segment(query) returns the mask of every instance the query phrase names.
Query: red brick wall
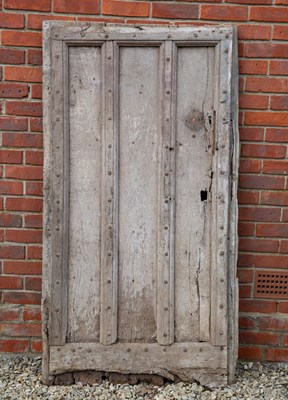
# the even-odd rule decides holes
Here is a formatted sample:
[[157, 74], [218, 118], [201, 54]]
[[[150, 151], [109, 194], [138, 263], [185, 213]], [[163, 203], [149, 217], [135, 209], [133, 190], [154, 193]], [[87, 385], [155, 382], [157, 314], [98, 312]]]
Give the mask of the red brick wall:
[[0, 351], [18, 352], [41, 351], [40, 307], [41, 289], [42, 168], [43, 156], [41, 85], [42, 76], [41, 29], [42, 21], [48, 19], [103, 21], [129, 23], [201, 24], [234, 23], [238, 25], [239, 41], [241, 154], [239, 191], [240, 213], [239, 231], [240, 239], [239, 268], [240, 290], [240, 358], [288, 361], [288, 300], [253, 299], [253, 282], [256, 269], [288, 269], [288, 204], [287, 179], [288, 163], [287, 158], [288, 128], [288, 0], [262, 0], [146, 1], [84, 0], [2, 0], [2, 10], [0, 14], [1, 40], [0, 123], [2, 146], [0, 153], [0, 206], [3, 210], [0, 219], [2, 245], [0, 249], [1, 265], [0, 285], [2, 302]]

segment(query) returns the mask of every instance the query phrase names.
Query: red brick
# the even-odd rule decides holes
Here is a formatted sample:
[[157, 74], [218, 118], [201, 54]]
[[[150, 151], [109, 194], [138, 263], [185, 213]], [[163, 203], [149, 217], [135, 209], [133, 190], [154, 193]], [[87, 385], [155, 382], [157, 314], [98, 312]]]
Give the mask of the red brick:
[[[280, 253], [288, 253], [288, 240], [281, 240], [280, 243]], [[288, 214], [285, 220], [284, 218], [281, 220], [287, 222], [288, 218]], [[288, 267], [288, 260], [287, 262], [287, 269]]]
[[0, 96], [3, 98], [20, 98], [27, 97], [28, 95], [28, 85], [26, 84], [22, 84], [12, 83], [2, 82], [4, 83], [0, 83]]
[[274, 158], [278, 159], [285, 158], [286, 154], [286, 146], [269, 145], [251, 144], [242, 144], [241, 149], [241, 155], [245, 157], [267, 158]]
[[1, 213], [0, 216], [0, 226], [3, 227], [21, 227], [22, 223], [22, 219], [20, 215], [14, 214]]
[[3, 133], [2, 136], [2, 144], [3, 146], [16, 147], [21, 147], [42, 148], [43, 146], [43, 137], [41, 134], [21, 133]]
[[259, 193], [257, 192], [244, 191], [238, 190], [238, 200], [239, 204], [257, 204], [259, 200]]
[[245, 57], [252, 58], [287, 58], [288, 56], [288, 44], [278, 43], [279, 44], [271, 43], [259, 42], [255, 43], [251, 42], [252, 43], [246, 43], [245, 46], [245, 54], [244, 52]]
[[270, 190], [284, 189], [284, 177], [261, 176], [256, 175], [241, 175], [239, 181], [239, 187], [241, 188], [252, 189], [272, 189]]
[[100, 9], [99, 0], [87, 0], [83, 1], [75, 0], [54, 0], [54, 4], [53, 11], [57, 13], [66, 13], [87, 14], [98, 14], [100, 13]]
[[6, 177], [11, 178], [17, 179], [34, 180], [42, 180], [43, 178], [43, 168], [38, 166], [7, 166], [6, 169]]
[[[283, 345], [287, 347], [288, 345], [288, 335], [283, 335]], [[287, 328], [286, 329], [287, 331]]]
[[288, 206], [288, 194], [287, 192], [263, 191], [261, 194], [260, 202], [261, 204], [278, 205]]
[[22, 163], [23, 155], [22, 151], [8, 150], [0, 150], [0, 162], [4, 164], [18, 164]]
[[6, 235], [5, 237], [7, 242], [29, 243], [41, 243], [42, 241], [42, 231], [40, 230], [25, 229], [19, 230], [14, 230], [16, 229], [11, 230], [7, 229], [6, 231]]
[[8, 306], [8, 308], [0, 308], [0, 321], [12, 321], [19, 320], [20, 318], [20, 309], [19, 307], [15, 308], [15, 307]]
[[278, 349], [268, 348], [270, 349], [266, 349], [266, 361], [281, 362], [288, 362], [288, 349]]
[[[270, 38], [270, 34], [271, 30], [270, 26], [256, 25], [238, 25], [237, 27], [238, 39], [241, 40], [269, 40]], [[248, 0], [250, 4], [252, 2], [249, 0]]]
[[264, 137], [264, 128], [254, 127], [240, 127], [239, 132], [241, 141], [262, 141]]
[[41, 151], [26, 151], [25, 154], [25, 160], [26, 164], [37, 165], [43, 166], [43, 152]]
[[4, 12], [6, 13], [1, 12], [0, 15], [0, 28], [5, 28], [20, 29], [24, 28], [25, 23], [24, 19], [24, 15], [20, 14], [8, 13]]
[[286, 302], [279, 302], [278, 307], [278, 312], [281, 313], [288, 313], [288, 303]]
[[42, 68], [40, 67], [12, 67], [8, 66], [4, 68], [4, 76], [5, 80], [11, 81], [28, 82], [42, 82]]
[[288, 169], [288, 161], [269, 161], [265, 160], [263, 164], [263, 172], [265, 173], [281, 175], [287, 175]]
[[238, 255], [238, 267], [252, 267], [254, 264], [254, 256], [253, 254], [249, 254], [243, 253], [240, 252]]
[[229, 21], [246, 21], [248, 17], [248, 7], [236, 6], [204, 5], [202, 5], [201, 10], [201, 19], [206, 20]]
[[41, 293], [35, 292], [20, 292], [22, 291], [14, 292], [10, 291], [8, 292], [4, 292], [3, 295], [3, 302], [5, 303], [18, 304], [31, 304], [40, 305], [41, 303]]
[[27, 352], [29, 349], [29, 341], [26, 339], [19, 339], [15, 340], [11, 339], [0, 339], [0, 352], [9, 352], [14, 353]]
[[10, 46], [37, 47], [42, 47], [42, 34], [37, 32], [27, 32], [7, 31], [2, 31], [2, 45]]
[[277, 252], [279, 243], [278, 240], [259, 239], [257, 238], [240, 238], [239, 243], [239, 251], [258, 252], [268, 253], [273, 252]]
[[42, 215], [25, 215], [24, 220], [24, 226], [27, 228], [42, 228], [43, 224], [43, 219]]
[[39, 196], [43, 196], [43, 183], [41, 182], [27, 182], [26, 185], [26, 194], [28, 195]]
[[288, 97], [287, 95], [285, 96], [271, 96], [270, 109], [273, 110], [288, 110]]
[[284, 209], [283, 211], [282, 218], [283, 223], [284, 222], [288, 222], [288, 209]]
[[288, 61], [284, 60], [280, 60], [274, 61], [276, 60], [271, 60], [270, 63], [270, 74], [273, 75], [288, 75]]
[[41, 260], [42, 258], [42, 247], [38, 246], [27, 246], [27, 259], [37, 259]]
[[40, 277], [26, 277], [25, 280], [25, 288], [26, 290], [30, 290], [41, 291], [42, 287], [42, 278]]
[[28, 64], [33, 65], [42, 65], [43, 59], [43, 55], [41, 50], [35, 49], [28, 49]]
[[254, 266], [257, 268], [280, 268], [287, 269], [288, 267], [288, 261], [286, 256], [282, 256], [278, 254], [274, 254], [276, 255], [255, 255], [254, 260]]
[[1, 130], [14, 131], [26, 131], [28, 128], [28, 119], [26, 118], [20, 118], [9, 116], [11, 117], [0, 117], [0, 128]]
[[256, 227], [256, 236], [276, 237], [288, 237], [288, 225], [286, 224], [278, 224], [274, 223], [272, 224], [258, 224]]
[[250, 300], [246, 299], [248, 300], [240, 300], [239, 304], [241, 313], [242, 312], [261, 313], [276, 313], [277, 303], [276, 301], [268, 300], [270, 301], [264, 300]]
[[287, 22], [288, 18], [288, 9], [284, 7], [251, 7], [250, 12], [250, 21], [271, 22]]
[[132, 17], [145, 17], [149, 16], [149, 2], [142, 2], [144, 1], [138, 2], [130, 1], [108, 0], [102, 0], [102, 11], [103, 15], [112, 15]]
[[241, 285], [240, 283], [239, 288], [239, 298], [251, 298], [252, 290], [251, 286], [249, 285]]
[[7, 198], [6, 201], [6, 209], [12, 211], [28, 211], [37, 212], [42, 211], [43, 204], [42, 199], [26, 198]]
[[249, 159], [240, 159], [239, 172], [242, 173], [257, 173], [261, 171], [261, 160]]
[[4, 273], [7, 274], [13, 274], [34, 275], [40, 275], [42, 271], [42, 263], [40, 262], [26, 261], [4, 261]]
[[273, 37], [271, 38], [278, 40], [288, 40], [288, 27], [285, 25], [274, 25], [273, 28]]
[[[5, 64], [23, 64], [25, 61], [25, 52], [24, 50], [8, 49], [3, 48], [1, 49], [0, 50], [0, 63]], [[8, 68], [21, 68], [19, 67], [5, 67], [5, 71]]]
[[36, 132], [43, 132], [43, 122], [42, 118], [30, 118], [30, 130]]
[[249, 329], [250, 328], [254, 328], [256, 327], [256, 323], [255, 319], [248, 317], [240, 316], [239, 319], [239, 327], [241, 328], [245, 328]]
[[179, 19], [198, 19], [198, 5], [191, 4], [159, 3], [152, 3], [152, 16], [156, 18]]
[[23, 287], [23, 282], [21, 277], [11, 276], [0, 276], [0, 289], [22, 289]]
[[267, 74], [268, 68], [268, 62], [263, 60], [246, 60], [240, 59], [239, 62], [239, 73], [242, 74], [252, 74], [258, 75], [263, 74]]
[[246, 82], [246, 90], [252, 92], [271, 92], [286, 93], [288, 89], [288, 79], [279, 78], [265, 77], [247, 77]]
[[13, 195], [21, 195], [23, 192], [23, 184], [20, 182], [5, 181], [1, 180], [0, 183], [0, 194]]
[[288, 142], [288, 129], [280, 128], [267, 128], [266, 131], [266, 138], [265, 138], [267, 142]]
[[27, 0], [4, 0], [4, 5], [6, 9], [25, 10], [46, 11], [51, 11], [51, 0], [39, 0], [35, 1]]
[[279, 341], [279, 339], [278, 334], [274, 333], [266, 332], [262, 332], [244, 331], [240, 331], [239, 335], [239, 339], [240, 343], [245, 344], [249, 344], [270, 345], [277, 345]]
[[42, 116], [43, 111], [42, 110], [42, 102], [19, 101], [18, 101], [6, 101], [6, 114], [16, 115], [21, 116]]
[[22, 246], [16, 246], [4, 245], [0, 247], [0, 258], [5, 259], [24, 259], [25, 257], [25, 248]]
[[268, 106], [269, 96], [257, 95], [248, 94], [244, 93], [246, 94], [240, 94], [239, 99], [239, 107], [242, 109], [262, 109], [264, 110], [268, 108]]
[[240, 283], [249, 283], [253, 282], [253, 270], [249, 269], [242, 269], [237, 271], [237, 276], [239, 280]]
[[248, 346], [250, 347], [244, 347], [240, 345], [238, 353], [239, 359], [246, 360], [259, 360], [261, 359], [262, 349], [260, 348], [254, 347]]
[[35, 85], [31, 85], [31, 94], [32, 98], [38, 99], [42, 99], [42, 85], [40, 84], [33, 84]]
[[250, 1], [252, 0], [225, 0], [226, 3], [230, 3], [245, 4], [251, 5], [251, 2], [254, 5], [258, 4], [259, 5], [265, 4], [266, 5], [273, 4], [273, 0], [253, 0], [253, 2]]
[[39, 308], [24, 308], [23, 313], [23, 320], [26, 321], [30, 320], [37, 321], [41, 321], [41, 309]]
[[279, 331], [288, 330], [288, 320], [286, 319], [280, 319], [269, 317], [263, 317], [259, 319], [259, 328], [262, 330], [272, 330]]
[[281, 212], [280, 208], [276, 208], [260, 207], [262, 208], [254, 207], [240, 207], [239, 210], [239, 219], [243, 221], [243, 220], [248, 221], [280, 221], [280, 218]]
[[29, 14], [28, 17], [28, 24], [27, 22], [28, 29], [41, 30], [42, 30], [42, 25], [43, 21], [52, 20], [61, 20], [65, 21], [69, 20], [71, 21], [75, 20], [75, 17], [69, 16], [71, 17], [65, 16], [55, 16], [49, 15]]
[[238, 235], [241, 236], [253, 236], [254, 234], [255, 224], [253, 223], [244, 222], [240, 221], [242, 222], [238, 222]]
[[27, 324], [29, 323], [21, 324], [16, 324], [2, 323], [1, 325], [0, 323], [0, 328], [3, 335], [8, 336], [41, 336], [41, 324]]
[[288, 126], [288, 113], [274, 112], [247, 111], [246, 113], [245, 111], [245, 124], [249, 125], [272, 126], [281, 126], [285, 127]]
[[40, 340], [32, 339], [31, 344], [31, 348], [32, 352], [42, 353], [41, 352], [43, 351], [42, 340]]

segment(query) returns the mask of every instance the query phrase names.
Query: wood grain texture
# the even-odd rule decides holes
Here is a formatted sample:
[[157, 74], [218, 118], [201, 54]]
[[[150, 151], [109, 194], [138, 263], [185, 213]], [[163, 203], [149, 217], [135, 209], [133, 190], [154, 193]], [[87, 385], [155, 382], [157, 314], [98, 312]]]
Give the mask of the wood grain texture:
[[213, 181], [212, 161], [214, 136], [213, 127], [213, 116], [215, 73], [214, 68], [214, 48], [179, 47], [178, 51], [177, 76], [177, 109], [176, 113], [177, 131], [175, 151], [176, 151], [176, 212], [175, 235], [175, 341], [188, 341], [209, 340], [210, 324], [210, 285], [211, 245], [212, 235], [210, 223]]
[[[87, 344], [67, 344], [62, 347], [51, 347], [50, 352], [50, 357], [51, 373], [55, 374], [77, 370], [93, 369], [98, 370], [101, 366], [104, 371], [112, 372], [133, 373], [144, 373], [157, 374], [173, 380], [176, 375], [182, 380], [191, 381], [196, 373], [199, 378], [200, 382], [208, 384], [212, 374], [217, 377], [217, 373], [223, 374], [222, 378], [222, 384], [227, 382], [227, 375], [225, 371], [227, 360], [227, 349], [223, 347], [216, 347], [206, 343], [179, 343], [168, 346], [161, 346], [157, 344], [142, 343], [119, 343], [112, 346], [104, 346], [92, 343]], [[207, 374], [202, 373], [206, 369]], [[210, 383], [215, 382], [212, 379]]]
[[75, 371], [107, 371], [113, 373], [136, 374], [147, 373], [189, 381], [197, 378], [202, 384], [222, 385], [233, 380], [237, 355], [237, 304], [238, 298], [236, 274], [237, 244], [237, 202], [236, 198], [238, 169], [237, 91], [235, 37], [231, 27], [162, 27], [106, 26], [102, 24], [72, 24], [48, 22], [44, 30], [45, 218], [44, 239], [43, 328], [44, 349], [43, 380], [50, 385], [55, 375], [63, 373], [75, 378]]
[[[68, 337], [71, 342], [99, 341], [100, 321], [100, 240], [101, 210], [101, 171], [102, 167], [101, 146], [101, 87], [102, 83], [101, 66], [101, 47], [69, 47], [69, 121], [70, 151], [69, 208], [69, 273], [68, 294], [69, 298], [68, 309]], [[89, 107], [87, 107], [87, 99], [89, 99]]]
[[152, 342], [156, 340], [156, 308], [155, 304], [156, 290], [157, 220], [157, 200], [158, 128], [159, 100], [158, 77], [159, 49], [155, 47], [120, 47], [119, 62], [119, 188], [119, 281], [118, 304], [118, 337], [119, 341], [138, 342]]

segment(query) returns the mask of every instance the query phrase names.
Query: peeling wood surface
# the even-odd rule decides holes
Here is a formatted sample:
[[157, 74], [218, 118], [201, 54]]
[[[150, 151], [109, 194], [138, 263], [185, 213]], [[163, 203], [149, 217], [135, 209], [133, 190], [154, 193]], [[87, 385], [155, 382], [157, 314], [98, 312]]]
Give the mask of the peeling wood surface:
[[[100, 379], [100, 371], [118, 374], [152, 374], [172, 380], [197, 380], [203, 384], [222, 385], [233, 380], [237, 351], [237, 304], [238, 298], [236, 274], [237, 244], [237, 203], [236, 199], [238, 158], [236, 49], [231, 27], [198, 28], [107, 26], [100, 24], [84, 24], [58, 23], [45, 23], [44, 41], [45, 151], [45, 212], [43, 300], [44, 380], [49, 385], [59, 373], [64, 375], [57, 380]], [[80, 374], [89, 369], [89, 376]]]

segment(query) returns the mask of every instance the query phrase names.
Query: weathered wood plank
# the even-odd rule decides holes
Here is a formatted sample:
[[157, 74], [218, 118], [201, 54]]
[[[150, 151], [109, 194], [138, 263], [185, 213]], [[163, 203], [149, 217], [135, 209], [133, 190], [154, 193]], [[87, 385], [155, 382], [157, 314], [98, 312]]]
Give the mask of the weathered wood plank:
[[155, 373], [168, 378], [174, 375], [173, 371], [179, 371], [187, 369], [207, 368], [216, 371], [219, 369], [225, 369], [227, 365], [227, 349], [224, 347], [216, 347], [206, 343], [175, 343], [170, 346], [162, 346], [155, 343], [118, 343], [111, 346], [105, 346], [95, 343], [75, 344], [71, 343], [63, 346], [52, 346], [50, 349], [50, 357], [51, 373], [56, 374], [70, 371], [90, 369], [91, 370], [100, 370], [127, 373]]
[[157, 220], [157, 199], [158, 133], [159, 97], [158, 67], [159, 59], [159, 49], [155, 47], [120, 47], [119, 64], [119, 217], [119, 255], [118, 340], [131, 342], [136, 341], [153, 342], [156, 338], [156, 308], [155, 304], [156, 290]]
[[174, 230], [175, 190], [175, 126], [174, 105], [176, 81], [175, 68], [174, 46], [172, 41], [166, 41], [161, 48], [161, 64], [160, 66], [162, 78], [161, 97], [162, 95], [161, 130], [160, 146], [161, 152], [161, 162], [158, 179], [159, 197], [158, 211], [159, 215], [158, 230], [158, 273], [157, 296], [157, 340], [159, 344], [167, 345], [174, 342]]
[[[69, 284], [68, 291], [69, 295], [68, 314], [68, 341], [75, 342], [99, 341], [100, 321], [100, 256], [101, 170], [102, 159], [101, 154], [101, 47], [69, 47], [69, 114], [70, 154], [69, 211]], [[89, 98], [89, 107], [86, 105]]]
[[177, 108], [176, 115], [177, 125], [176, 148], [176, 215], [175, 238], [175, 329], [176, 341], [186, 341], [209, 340], [210, 324], [210, 255], [211, 231], [210, 218], [211, 210], [212, 164], [213, 126], [213, 108], [214, 96], [213, 87], [215, 78], [214, 71], [214, 48], [178, 47], [177, 79]]
[[84, 42], [94, 40], [110, 40], [123, 41], [127, 40], [135, 42], [141, 40], [159, 42], [168, 39], [180, 41], [193, 41], [196, 46], [201, 42], [205, 45], [214, 45], [219, 41], [224, 39], [226, 34], [232, 33], [232, 26], [201, 27], [183, 26], [180, 27], [138, 24], [128, 26], [119, 24], [105, 24], [89, 22], [80, 23], [66, 22], [64, 28], [62, 22], [53, 21], [51, 24], [53, 28], [52, 36], [55, 40], [78, 41]]
[[115, 58], [115, 50], [112, 42], [108, 41], [104, 46], [105, 51], [102, 61], [102, 77], [103, 91], [102, 102], [105, 106], [102, 111], [102, 121], [103, 125], [102, 138], [103, 142], [102, 177], [102, 224], [101, 263], [101, 311], [100, 334], [100, 343], [108, 345], [115, 342], [117, 338], [117, 309], [118, 271], [118, 149], [117, 114], [115, 115], [116, 108], [114, 104], [117, 100], [117, 83], [116, 78], [117, 70], [116, 66], [118, 61]]
[[51, 293], [51, 313], [53, 317], [50, 322], [50, 327], [49, 340], [50, 344], [64, 344], [66, 339], [67, 319], [67, 282], [66, 278], [67, 274], [67, 222], [65, 190], [67, 190], [67, 162], [68, 150], [65, 144], [65, 138], [66, 134], [65, 129], [64, 99], [66, 90], [65, 85], [65, 78], [63, 74], [67, 64], [65, 58], [66, 55], [63, 47], [63, 43], [54, 41], [52, 45], [52, 50], [51, 61], [53, 73], [53, 82], [51, 86], [53, 100], [51, 113], [52, 137], [52, 158], [51, 163], [52, 185], [52, 202], [51, 206], [52, 210], [51, 219], [52, 250]]

